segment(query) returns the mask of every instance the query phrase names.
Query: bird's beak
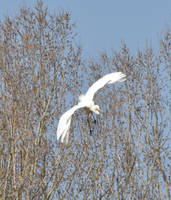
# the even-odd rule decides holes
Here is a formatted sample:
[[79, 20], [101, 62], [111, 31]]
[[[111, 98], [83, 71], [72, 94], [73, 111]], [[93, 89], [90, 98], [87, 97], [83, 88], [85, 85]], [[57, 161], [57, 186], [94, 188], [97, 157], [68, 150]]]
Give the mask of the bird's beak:
[[101, 109], [99, 107], [98, 111], [101, 112]]

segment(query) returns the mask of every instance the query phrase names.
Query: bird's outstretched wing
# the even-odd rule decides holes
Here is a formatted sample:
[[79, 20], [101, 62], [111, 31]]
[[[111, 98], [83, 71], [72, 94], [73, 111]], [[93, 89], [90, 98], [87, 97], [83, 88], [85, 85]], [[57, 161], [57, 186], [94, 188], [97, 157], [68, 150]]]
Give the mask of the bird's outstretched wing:
[[79, 104], [76, 105], [63, 114], [60, 119], [59, 122], [57, 130], [57, 139], [58, 141], [61, 137], [61, 139], [62, 144], [65, 140], [65, 143], [68, 143], [69, 137], [69, 132], [72, 116], [77, 109], [84, 107], [83, 105]]
[[93, 100], [94, 95], [96, 92], [107, 84], [111, 84], [118, 81], [121, 82], [127, 80], [125, 79], [126, 75], [121, 72], [113, 72], [115, 73], [111, 73], [106, 75], [98, 80], [89, 88], [87, 92], [84, 96], [90, 100], [90, 99]]

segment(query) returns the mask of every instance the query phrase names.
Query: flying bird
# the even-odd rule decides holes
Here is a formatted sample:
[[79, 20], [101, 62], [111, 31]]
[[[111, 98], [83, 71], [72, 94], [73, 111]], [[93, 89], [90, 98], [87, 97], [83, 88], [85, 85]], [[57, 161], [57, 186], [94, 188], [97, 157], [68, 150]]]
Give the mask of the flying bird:
[[126, 75], [121, 72], [115, 72], [106, 75], [98, 80], [90, 87], [85, 95], [81, 95], [79, 98], [79, 100], [78, 104], [74, 106], [62, 115], [59, 121], [57, 131], [57, 140], [61, 139], [62, 144], [63, 142], [68, 143], [69, 137], [70, 123], [71, 125], [72, 116], [76, 110], [80, 109], [81, 108], [85, 108], [89, 110], [91, 112], [93, 112], [98, 115], [100, 112], [101, 111], [99, 105], [95, 105], [93, 98], [96, 92], [103, 87], [108, 84], [111, 84], [117, 82], [121, 82], [126, 80]]

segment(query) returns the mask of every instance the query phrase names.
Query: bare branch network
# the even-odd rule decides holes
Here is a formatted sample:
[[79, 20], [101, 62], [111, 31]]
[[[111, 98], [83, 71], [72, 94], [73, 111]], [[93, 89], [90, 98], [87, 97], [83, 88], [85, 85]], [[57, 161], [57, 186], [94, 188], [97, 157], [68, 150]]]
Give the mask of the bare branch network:
[[[151, 47], [147, 46], [145, 50], [138, 50], [136, 56], [132, 55], [124, 42], [119, 52], [113, 52], [110, 56], [105, 53], [101, 55], [99, 61], [83, 59], [81, 46], [77, 45], [75, 32], [70, 13], [64, 11], [57, 14], [51, 14], [41, 1], [37, 1], [36, 5], [32, 8], [21, 8], [17, 15], [13, 18], [6, 16], [0, 23], [0, 199], [88, 199], [114, 199], [127, 200], [131, 199], [156, 200], [170, 199], [170, 164], [169, 155], [171, 148], [169, 144], [169, 135], [171, 128], [169, 121], [169, 114], [171, 91], [171, 32], [169, 28], [160, 40], [158, 53]], [[95, 123], [92, 115], [90, 119], [90, 127], [87, 122], [88, 116], [82, 109], [74, 113], [70, 131], [70, 142], [66, 145], [56, 140], [56, 130], [60, 116], [69, 108], [78, 103], [78, 96], [85, 91], [97, 80], [104, 75], [115, 71], [120, 71], [127, 75], [127, 80], [121, 84], [110, 85], [99, 91], [95, 96], [95, 101], [101, 106], [102, 114], [95, 116]]]

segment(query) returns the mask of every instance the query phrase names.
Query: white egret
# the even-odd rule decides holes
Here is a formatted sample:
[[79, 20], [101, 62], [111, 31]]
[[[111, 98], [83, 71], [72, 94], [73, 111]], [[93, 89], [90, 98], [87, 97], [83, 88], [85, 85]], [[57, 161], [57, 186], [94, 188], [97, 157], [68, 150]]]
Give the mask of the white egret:
[[99, 105], [95, 105], [93, 99], [94, 96], [97, 91], [106, 85], [114, 83], [118, 81], [121, 82], [127, 80], [125, 79], [126, 75], [120, 72], [115, 72], [106, 75], [98, 80], [90, 87], [85, 95], [81, 95], [79, 98], [79, 102], [78, 104], [74, 106], [62, 115], [59, 121], [58, 127], [57, 130], [57, 139], [58, 141], [61, 137], [61, 142], [63, 142], [67, 143], [69, 139], [69, 132], [72, 116], [76, 110], [82, 108], [86, 108], [93, 112], [97, 114], [100, 114], [100, 110], [101, 112]]

